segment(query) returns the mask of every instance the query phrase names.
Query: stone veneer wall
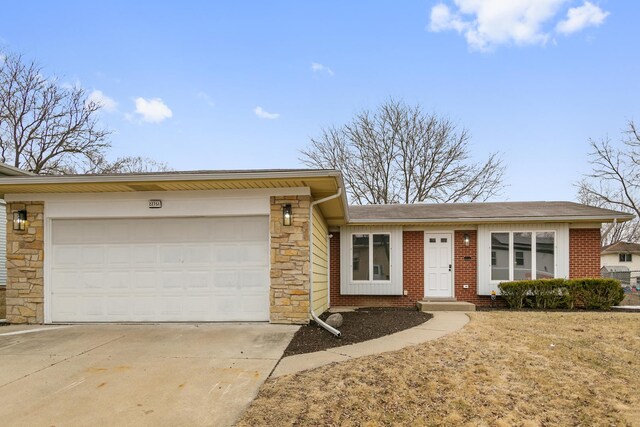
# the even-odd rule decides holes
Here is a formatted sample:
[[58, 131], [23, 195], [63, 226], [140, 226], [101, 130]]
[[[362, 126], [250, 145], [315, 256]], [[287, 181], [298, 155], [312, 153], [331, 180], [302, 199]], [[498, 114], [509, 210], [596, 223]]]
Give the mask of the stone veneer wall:
[[5, 319], [6, 313], [6, 286], [0, 285], [0, 319]]
[[[309, 219], [311, 196], [276, 196], [271, 198], [270, 232], [271, 236], [270, 251], [271, 266], [270, 275], [271, 279], [270, 296], [270, 319], [272, 323], [307, 324], [309, 320]], [[293, 217], [291, 226], [284, 226], [282, 207], [287, 204], [291, 204]]]
[[[43, 290], [44, 282], [43, 276], [44, 250], [44, 202], [12, 202], [7, 204], [7, 243], [6, 247], [7, 257], [6, 318], [9, 323], [21, 323], [38, 324], [44, 322], [44, 294]], [[13, 231], [13, 212], [26, 208], [28, 224], [26, 231]]]

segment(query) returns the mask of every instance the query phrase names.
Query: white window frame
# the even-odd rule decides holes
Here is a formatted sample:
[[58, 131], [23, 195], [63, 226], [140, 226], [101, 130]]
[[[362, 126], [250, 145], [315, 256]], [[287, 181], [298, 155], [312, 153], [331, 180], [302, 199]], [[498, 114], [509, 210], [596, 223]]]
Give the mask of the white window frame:
[[619, 253], [619, 262], [631, 262], [633, 261], [631, 253]]
[[527, 229], [525, 230], [493, 230], [489, 231], [489, 252], [493, 251], [491, 243], [491, 235], [495, 233], [509, 233], [509, 253], [508, 257], [509, 269], [509, 280], [494, 280], [492, 277], [492, 272], [491, 255], [489, 258], [489, 278], [491, 284], [497, 284], [503, 282], [515, 281], [514, 278], [515, 255], [514, 242], [514, 233], [531, 233], [532, 239], [532, 245], [531, 254], [532, 252], [531, 269], [532, 275], [531, 280], [537, 280], [537, 233], [553, 233], [554, 237], [554, 278], [562, 277], [558, 273], [558, 234], [557, 230], [549, 229]]
[[[374, 235], [385, 235], [389, 236], [389, 272], [390, 278], [394, 268], [392, 261], [392, 253], [394, 249], [392, 244], [391, 233], [389, 232], [377, 232], [373, 231], [368, 233], [361, 232], [353, 232], [349, 234], [350, 242], [350, 254], [351, 260], [350, 267], [351, 281], [355, 283], [368, 283], [372, 284], [377, 283], [391, 283], [391, 278], [387, 280], [374, 279], [373, 247], [374, 249], [373, 238]], [[353, 278], [353, 235], [368, 235], [369, 246], [368, 251], [369, 268], [368, 275], [369, 279], [365, 280], [358, 280]]]
[[[403, 257], [402, 226], [342, 226], [340, 230], [340, 294], [345, 295], [403, 295]], [[369, 235], [370, 244], [369, 249], [369, 280], [353, 280], [353, 238], [355, 234]], [[373, 279], [373, 235], [389, 234], [389, 260], [390, 280]]]

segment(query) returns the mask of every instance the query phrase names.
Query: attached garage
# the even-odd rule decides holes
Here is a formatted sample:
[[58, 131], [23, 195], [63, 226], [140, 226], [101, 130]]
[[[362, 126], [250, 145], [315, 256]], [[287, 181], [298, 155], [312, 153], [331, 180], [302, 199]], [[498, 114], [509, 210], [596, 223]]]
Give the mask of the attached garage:
[[51, 322], [201, 321], [269, 321], [269, 228], [267, 215], [244, 217], [149, 218], [119, 219], [59, 219], [51, 221]]
[[[33, 176], [0, 178], [0, 195], [7, 203], [7, 320], [11, 323], [136, 322], [206, 322], [267, 321], [272, 323], [307, 324], [314, 308], [318, 314], [327, 309], [329, 302], [327, 249], [328, 227], [343, 224], [347, 211], [341, 176], [337, 171], [313, 170], [260, 170], [256, 171], [206, 171], [100, 175]], [[310, 247], [312, 208], [315, 251]]]

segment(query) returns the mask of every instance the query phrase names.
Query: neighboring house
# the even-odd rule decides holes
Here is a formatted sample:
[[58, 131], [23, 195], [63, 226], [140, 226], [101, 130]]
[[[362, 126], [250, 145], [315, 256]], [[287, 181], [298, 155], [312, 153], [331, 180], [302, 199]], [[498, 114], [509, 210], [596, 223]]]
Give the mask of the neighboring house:
[[7, 229], [10, 250], [7, 319], [14, 323], [157, 321], [270, 321], [274, 323], [308, 323], [311, 307], [318, 315], [331, 306], [414, 306], [419, 300], [444, 298], [486, 305], [500, 281], [548, 277], [599, 277], [601, 223], [628, 221], [633, 215], [569, 202], [529, 202], [347, 206], [342, 175], [334, 170], [253, 170], [249, 171], [206, 171], [111, 175], [33, 176], [0, 178], [0, 190], [18, 221]]
[[[7, 274], [6, 271], [6, 226], [0, 226], [0, 319], [4, 319], [5, 315], [5, 305], [6, 283]], [[0, 162], [0, 176], [16, 176], [33, 175], [31, 173]], [[0, 199], [0, 224], [6, 224], [6, 205], [4, 200]]]
[[608, 273], [628, 284], [634, 285], [638, 284], [640, 276], [640, 244], [627, 242], [618, 242], [602, 247], [601, 254], [601, 265], [603, 268], [603, 274]]

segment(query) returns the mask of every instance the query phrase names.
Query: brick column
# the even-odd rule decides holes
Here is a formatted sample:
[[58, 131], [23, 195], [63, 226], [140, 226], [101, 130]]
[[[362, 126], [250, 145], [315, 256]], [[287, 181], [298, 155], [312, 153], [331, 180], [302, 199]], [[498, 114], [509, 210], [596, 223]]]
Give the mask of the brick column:
[[[44, 255], [44, 202], [12, 202], [7, 204], [7, 244], [6, 248], [7, 258], [6, 318], [9, 323], [20, 323], [39, 324], [44, 322], [44, 273], [43, 269]], [[13, 212], [24, 209], [27, 211], [27, 229], [23, 231], [13, 231]]]
[[601, 238], [600, 229], [569, 229], [569, 278], [595, 278], [600, 277], [600, 264]]
[[[309, 228], [310, 196], [279, 196], [271, 198], [270, 232], [271, 238], [271, 260], [270, 317], [271, 323], [308, 324], [309, 319]], [[293, 214], [292, 225], [284, 227], [282, 207], [287, 204], [291, 205]]]
[[[456, 230], [454, 237], [454, 274], [455, 296], [458, 301], [462, 301], [474, 303], [478, 303], [477, 286], [477, 230]], [[469, 246], [464, 245], [464, 234], [469, 234]], [[464, 285], [469, 285], [465, 290]]]

